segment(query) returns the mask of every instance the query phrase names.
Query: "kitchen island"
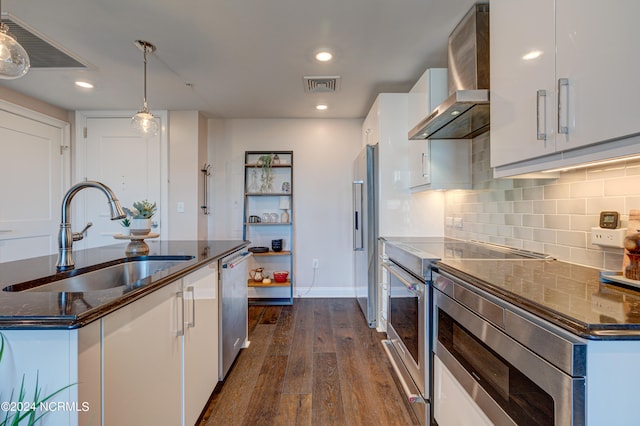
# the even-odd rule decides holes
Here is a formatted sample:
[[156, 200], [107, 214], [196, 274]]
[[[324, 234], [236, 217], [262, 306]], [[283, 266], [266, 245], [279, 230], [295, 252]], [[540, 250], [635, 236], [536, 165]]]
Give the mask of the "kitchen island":
[[[32, 291], [0, 291], [0, 332], [5, 346], [0, 367], [0, 415], [13, 414], [25, 407], [25, 402], [36, 403], [60, 389], [64, 389], [44, 405], [36, 404], [40, 414], [46, 412], [41, 425], [110, 424], [193, 424], [218, 380], [218, 259], [246, 248], [248, 241], [149, 241], [150, 253], [142, 257], [127, 257], [125, 243], [74, 252], [76, 267], [73, 271], [55, 272], [56, 255], [0, 264], [0, 289], [23, 290], [25, 282], [31, 286], [54, 279], [64, 279], [123, 262], [173, 259], [177, 262], [130, 285], [79, 292], [38, 291], [37, 285]], [[26, 396], [19, 405], [15, 394], [11, 400], [11, 391], [19, 392], [23, 376]], [[33, 401], [35, 390], [40, 390], [40, 399]]]

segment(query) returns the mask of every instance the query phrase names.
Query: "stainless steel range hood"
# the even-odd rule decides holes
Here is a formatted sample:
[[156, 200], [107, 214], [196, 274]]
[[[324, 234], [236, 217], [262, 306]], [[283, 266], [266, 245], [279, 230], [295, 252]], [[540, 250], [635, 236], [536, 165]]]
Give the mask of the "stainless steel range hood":
[[489, 4], [480, 3], [473, 6], [456, 27], [448, 38], [448, 81], [449, 97], [415, 127], [409, 131], [409, 139], [415, 140], [430, 139], [464, 139], [473, 138], [489, 130], [489, 118], [490, 114], [489, 95]]

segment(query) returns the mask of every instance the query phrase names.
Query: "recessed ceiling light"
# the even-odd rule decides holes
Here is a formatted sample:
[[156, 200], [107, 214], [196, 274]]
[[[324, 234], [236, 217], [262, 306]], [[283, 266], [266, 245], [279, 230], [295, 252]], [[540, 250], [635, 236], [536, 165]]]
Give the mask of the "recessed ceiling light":
[[531, 60], [535, 59], [539, 57], [543, 54], [543, 52], [538, 50], [534, 50], [529, 52], [522, 57], [523, 60]]
[[315, 55], [315, 59], [321, 62], [326, 62], [330, 61], [333, 57], [333, 55], [331, 52], [324, 50], [320, 51], [318, 51]]
[[323, 104], [320, 104], [316, 106], [316, 109], [319, 110], [324, 110], [328, 109], [328, 106]]
[[75, 84], [80, 87], [89, 89], [94, 88], [94, 85], [88, 82], [84, 81], [76, 81]]

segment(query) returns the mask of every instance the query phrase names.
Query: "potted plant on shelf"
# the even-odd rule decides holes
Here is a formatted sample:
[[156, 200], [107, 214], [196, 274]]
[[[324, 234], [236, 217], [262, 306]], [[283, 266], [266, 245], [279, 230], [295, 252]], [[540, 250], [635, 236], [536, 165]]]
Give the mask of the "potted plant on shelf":
[[131, 222], [129, 218], [127, 217], [121, 221], [121, 225], [123, 228], [122, 234], [125, 235], [130, 235], [130, 230]]
[[272, 173], [273, 155], [271, 154], [267, 154], [265, 155], [261, 155], [258, 159], [256, 163], [262, 167], [260, 192], [266, 193], [273, 192], [273, 177]]
[[131, 217], [130, 231], [132, 235], [146, 235], [150, 233], [151, 227], [151, 219], [156, 210], [156, 202], [152, 203], [146, 200], [134, 202], [132, 208], [123, 208], [129, 217]]

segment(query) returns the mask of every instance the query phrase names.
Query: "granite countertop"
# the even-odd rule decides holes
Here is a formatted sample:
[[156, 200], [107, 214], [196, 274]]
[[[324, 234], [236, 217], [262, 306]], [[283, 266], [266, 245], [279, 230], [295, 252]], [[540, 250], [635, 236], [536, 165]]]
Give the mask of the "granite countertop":
[[[173, 281], [210, 262], [247, 246], [250, 242], [239, 240], [194, 241], [171, 241], [151, 240], [147, 242], [150, 248], [149, 256], [193, 256], [193, 259], [182, 262], [178, 265], [153, 275], [148, 279], [143, 280], [144, 284], [133, 289], [122, 286], [103, 290], [69, 293], [25, 291], [21, 292], [11, 292], [0, 290], [0, 329], [71, 329], [81, 327]], [[76, 251], [73, 255], [75, 262], [75, 269], [71, 271], [57, 272], [55, 266], [58, 254], [4, 263], [0, 263], [0, 289], [16, 284], [54, 275], [64, 278], [85, 269], [90, 270], [97, 265], [115, 263], [120, 259], [129, 257], [125, 254], [126, 243]]]
[[449, 273], [569, 331], [587, 339], [640, 339], [640, 292], [632, 288], [600, 282], [600, 270], [555, 260], [484, 260], [462, 259], [442, 259], [436, 263], [436, 268]]

